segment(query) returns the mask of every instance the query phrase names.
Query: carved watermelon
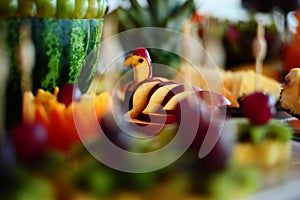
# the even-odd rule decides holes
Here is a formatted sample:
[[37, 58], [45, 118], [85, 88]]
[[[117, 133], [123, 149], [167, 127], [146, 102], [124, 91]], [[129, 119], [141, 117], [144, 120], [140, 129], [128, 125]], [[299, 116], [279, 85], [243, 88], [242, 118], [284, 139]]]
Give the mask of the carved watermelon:
[[[106, 0], [26, 0], [22, 1], [18, 0], [2, 0], [0, 3], [0, 33], [5, 32], [4, 42], [0, 44], [5, 47], [9, 63], [9, 77], [6, 90], [6, 118], [9, 127], [14, 122], [21, 119], [21, 108], [22, 96], [21, 83], [35, 92], [39, 88], [46, 90], [52, 91], [55, 86], [60, 86], [67, 83], [72, 83], [77, 84], [84, 93], [88, 88], [96, 70], [98, 58], [104, 18], [108, 8]], [[21, 64], [24, 59], [20, 59], [21, 55], [25, 55], [25, 57], [33, 57], [33, 73], [27, 76], [32, 78], [32, 87], [25, 80], [21, 81]], [[28, 53], [20, 54], [21, 39], [26, 33], [30, 33], [26, 35], [35, 50], [32, 56]], [[24, 23], [30, 25], [23, 26]], [[30, 29], [27, 31], [22, 29]]]

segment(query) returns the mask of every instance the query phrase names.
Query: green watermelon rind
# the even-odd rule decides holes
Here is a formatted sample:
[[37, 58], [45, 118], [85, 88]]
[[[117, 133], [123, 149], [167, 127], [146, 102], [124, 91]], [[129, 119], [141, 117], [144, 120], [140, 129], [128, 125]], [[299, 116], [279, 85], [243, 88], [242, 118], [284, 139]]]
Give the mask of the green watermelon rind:
[[7, 96], [6, 115], [7, 119], [20, 118], [22, 109], [22, 92], [20, 87], [21, 77], [18, 62], [18, 52], [20, 28], [22, 23], [26, 21], [31, 23], [31, 38], [35, 48], [35, 64], [32, 73], [32, 90], [34, 93], [40, 88], [52, 92], [55, 87], [69, 83], [78, 85], [83, 93], [87, 91], [96, 71], [97, 67], [102, 36], [102, 32], [104, 19], [67, 19], [37, 18], [34, 17], [30, 18], [20, 18], [0, 19], [0, 27], [4, 28], [7, 32], [6, 37], [6, 46], [9, 57], [10, 64], [9, 69], [9, 79], [7, 84], [6, 95]]
[[[72, 83], [77, 84], [81, 72], [84, 71], [85, 75], [85, 85], [90, 85], [89, 84], [94, 75], [96, 68], [102, 35], [103, 19], [63, 19], [41, 18], [27, 18], [23, 19], [12, 19], [0, 20], [0, 24], [9, 30], [7, 44], [10, 53], [11, 69], [10, 78], [19, 82], [18, 80], [20, 75], [19, 72], [16, 54], [18, 46], [19, 34], [19, 30], [18, 29], [24, 20], [28, 20], [32, 22], [33, 31], [32, 32], [32, 38], [36, 52], [36, 58], [33, 73], [33, 90], [40, 88], [51, 91], [53, 90], [55, 86], [60, 86], [67, 83]], [[86, 91], [87, 86], [86, 86], [81, 89]], [[88, 54], [96, 54], [92, 56]], [[18, 87], [17, 85], [12, 88]], [[83, 65], [85, 68], [83, 71]]]

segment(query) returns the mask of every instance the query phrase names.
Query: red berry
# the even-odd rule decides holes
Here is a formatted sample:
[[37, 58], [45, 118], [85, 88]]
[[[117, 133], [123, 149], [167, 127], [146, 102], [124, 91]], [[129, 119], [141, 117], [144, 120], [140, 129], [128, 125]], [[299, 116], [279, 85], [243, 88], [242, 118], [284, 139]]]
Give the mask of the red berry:
[[12, 141], [14, 145], [17, 157], [21, 160], [26, 161], [31, 161], [35, 160], [39, 158], [44, 154], [46, 150], [47, 140], [47, 133], [45, 128], [43, 125], [36, 123], [32, 123], [30, 124], [20, 124], [13, 129], [12, 136]]
[[60, 103], [64, 103], [67, 107], [72, 101], [80, 101], [81, 96], [81, 92], [79, 88], [72, 84], [67, 84], [65, 85], [64, 85], [59, 89], [59, 93], [58, 94], [57, 99]]
[[239, 34], [237, 28], [234, 26], [229, 26], [226, 36], [229, 41], [232, 42], [238, 42], [239, 38]]
[[261, 92], [254, 92], [244, 97], [241, 103], [243, 112], [245, 116], [249, 119], [251, 124], [257, 125], [266, 124], [269, 120], [275, 113], [276, 112], [275, 105], [276, 101], [274, 97], [265, 93]]

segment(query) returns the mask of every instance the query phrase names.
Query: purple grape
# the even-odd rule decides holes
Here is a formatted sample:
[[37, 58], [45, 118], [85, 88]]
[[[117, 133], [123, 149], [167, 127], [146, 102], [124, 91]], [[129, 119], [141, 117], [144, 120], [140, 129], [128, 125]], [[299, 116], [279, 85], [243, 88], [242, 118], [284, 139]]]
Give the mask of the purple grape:
[[259, 125], [262, 124], [266, 124], [269, 120], [275, 113], [276, 112], [275, 105], [276, 102], [274, 97], [262, 92], [254, 92], [244, 97], [241, 104], [244, 115], [249, 119], [251, 124]]
[[60, 103], [64, 103], [67, 106], [73, 102], [71, 101], [80, 101], [81, 96], [81, 92], [79, 88], [76, 86], [71, 84], [67, 84], [60, 87], [59, 92], [57, 98], [57, 99]]
[[28, 124], [23, 123], [18, 125], [13, 129], [12, 134], [12, 141], [14, 145], [17, 157], [18, 158], [23, 161], [34, 161], [42, 157], [43, 156], [46, 150], [47, 146], [47, 133], [45, 128], [42, 124], [34, 123]]

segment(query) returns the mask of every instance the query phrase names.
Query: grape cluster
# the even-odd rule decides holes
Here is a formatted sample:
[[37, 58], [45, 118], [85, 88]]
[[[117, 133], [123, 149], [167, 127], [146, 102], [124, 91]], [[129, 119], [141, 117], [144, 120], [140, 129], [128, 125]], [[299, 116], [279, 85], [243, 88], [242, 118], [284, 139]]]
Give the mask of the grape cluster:
[[70, 19], [84, 19], [99, 18], [103, 18], [106, 13], [108, 9], [107, 0], [0, 0], [0, 18], [19, 17], [45, 17], [49, 18]]

